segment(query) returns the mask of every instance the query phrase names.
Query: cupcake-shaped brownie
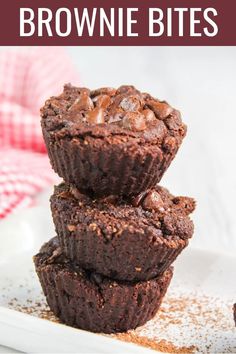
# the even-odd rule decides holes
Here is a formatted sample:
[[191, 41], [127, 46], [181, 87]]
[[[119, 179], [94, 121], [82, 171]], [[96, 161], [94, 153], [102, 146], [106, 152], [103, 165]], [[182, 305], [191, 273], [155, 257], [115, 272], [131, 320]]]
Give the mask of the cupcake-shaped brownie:
[[122, 86], [118, 89], [108, 88], [102, 88], [94, 91], [84, 88], [77, 88], [70, 85], [66, 85], [62, 94], [57, 97], [53, 97], [47, 100], [41, 111], [43, 133], [52, 167], [66, 182], [72, 184], [85, 193], [92, 192], [98, 196], [117, 195], [137, 195], [141, 192], [156, 185], [174, 157], [186, 133], [186, 127], [182, 122], [180, 113], [164, 101], [160, 101], [146, 93], [142, 93], [132, 86]]
[[97, 199], [82, 194], [76, 189], [63, 183], [55, 188], [54, 193], [51, 197], [51, 203], [52, 215], [61, 247], [65, 255], [73, 262], [88, 270], [97, 272], [114, 279], [132, 281], [147, 280], [162, 274], [173, 262], [180, 253], [187, 245], [193, 233], [193, 224], [188, 215], [195, 209], [195, 203], [192, 198], [184, 197], [174, 197], [164, 188], [158, 186], [132, 198], [128, 201], [120, 196], [113, 196]]
[[61, 252], [56, 237], [42, 247], [39, 254], [34, 257], [35, 267], [48, 303], [54, 314], [60, 318], [62, 322], [72, 326], [96, 332], [112, 333], [113, 332], [120, 332], [135, 328], [143, 324], [155, 315], [165, 294], [172, 277], [172, 268], [168, 269], [160, 278], [155, 278], [149, 281], [135, 283], [123, 282], [117, 282], [108, 278], [103, 277], [97, 273], [90, 272], [83, 269], [68, 261]]

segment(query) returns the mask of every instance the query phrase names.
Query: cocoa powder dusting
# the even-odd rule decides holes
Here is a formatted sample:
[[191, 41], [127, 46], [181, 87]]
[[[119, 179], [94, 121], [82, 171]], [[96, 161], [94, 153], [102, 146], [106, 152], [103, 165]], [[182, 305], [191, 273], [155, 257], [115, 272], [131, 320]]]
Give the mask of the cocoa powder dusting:
[[172, 343], [165, 340], [155, 341], [145, 337], [139, 336], [135, 334], [131, 333], [122, 333], [116, 335], [116, 338], [127, 342], [132, 342], [132, 343], [156, 350], [160, 352], [167, 353], [174, 353], [179, 354], [188, 353], [192, 353], [196, 352], [197, 348], [195, 346], [185, 347], [177, 347], [173, 344]]
[[43, 298], [42, 299], [33, 301], [34, 300], [28, 299], [26, 300], [25, 304], [20, 304], [18, 300], [15, 297], [8, 302], [8, 307], [17, 311], [43, 319], [50, 320], [50, 321], [60, 323], [59, 319], [52, 313]]
[[[235, 325], [232, 314], [232, 301], [226, 301], [219, 298], [207, 296], [198, 292], [192, 293], [175, 289], [170, 291], [166, 296], [158, 313], [152, 320], [147, 322], [144, 326], [131, 330], [126, 333], [107, 335], [106, 336], [129, 342], [161, 352], [166, 353], [195, 353], [199, 352], [210, 353], [216, 352], [231, 353], [236, 353]], [[7, 306], [13, 309], [24, 313], [55, 322], [60, 323], [60, 322], [49, 309], [42, 293], [35, 297], [29, 292], [28, 299], [23, 302], [16, 298], [8, 298]]]

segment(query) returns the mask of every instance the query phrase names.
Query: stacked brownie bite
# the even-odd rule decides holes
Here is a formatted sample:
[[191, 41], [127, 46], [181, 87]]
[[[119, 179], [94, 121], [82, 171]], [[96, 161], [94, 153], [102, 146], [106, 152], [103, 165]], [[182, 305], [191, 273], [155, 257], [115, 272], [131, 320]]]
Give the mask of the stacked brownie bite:
[[193, 224], [188, 215], [196, 208], [193, 198], [173, 196], [169, 191], [158, 184], [177, 152], [186, 133], [186, 127], [182, 122], [179, 111], [175, 110], [166, 102], [154, 98], [149, 94], [140, 92], [132, 86], [122, 86], [118, 89], [104, 88], [92, 91], [86, 88], [81, 88], [65, 85], [63, 93], [59, 96], [50, 98], [41, 110], [43, 134], [52, 166], [64, 182], [55, 187], [51, 200], [51, 209], [57, 235], [44, 245], [34, 259], [37, 272], [48, 303], [52, 311], [66, 324], [88, 330], [108, 333], [125, 331], [143, 324], [155, 315], [167, 290], [173, 274], [172, 264], [176, 258], [187, 245], [193, 234]]

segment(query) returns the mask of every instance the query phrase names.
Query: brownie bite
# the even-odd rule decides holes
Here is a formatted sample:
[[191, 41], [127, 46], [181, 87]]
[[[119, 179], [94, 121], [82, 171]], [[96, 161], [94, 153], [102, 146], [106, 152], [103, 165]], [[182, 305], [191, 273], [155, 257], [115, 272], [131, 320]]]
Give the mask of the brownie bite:
[[51, 197], [51, 209], [54, 222], [61, 247], [65, 255], [73, 262], [88, 270], [97, 272], [114, 279], [132, 281], [147, 280], [162, 274], [172, 263], [180, 253], [187, 245], [193, 233], [193, 224], [188, 215], [195, 209], [195, 203], [192, 198], [184, 197], [175, 197], [170, 194], [167, 189], [158, 186], [132, 198], [128, 201], [118, 196], [113, 196], [97, 199], [82, 194], [76, 189], [63, 183], [55, 188], [54, 193]]
[[160, 306], [162, 299], [165, 294], [172, 277], [173, 272], [171, 268], [166, 271], [160, 278], [154, 278], [148, 281], [135, 283], [123, 282], [118, 282], [104, 277], [97, 273], [87, 271], [68, 261], [62, 253], [58, 243], [57, 238], [53, 238], [41, 248], [40, 252], [34, 257], [35, 266], [45, 295], [50, 308], [61, 321], [69, 325], [94, 332], [102, 332], [107, 333], [120, 332], [135, 328], [143, 324], [154, 316]]
[[142, 93], [132, 86], [122, 86], [118, 89], [108, 88], [102, 88], [92, 91], [86, 88], [79, 88], [69, 85], [65, 85], [63, 93], [57, 97], [51, 97], [41, 110], [41, 121], [43, 133], [49, 156], [53, 169], [68, 183], [72, 184], [85, 193], [94, 192], [97, 196], [118, 195], [137, 195], [141, 192], [156, 185], [172, 161], [186, 133], [186, 127], [182, 122], [180, 112], [170, 106], [167, 102], [159, 100], [146, 93]]

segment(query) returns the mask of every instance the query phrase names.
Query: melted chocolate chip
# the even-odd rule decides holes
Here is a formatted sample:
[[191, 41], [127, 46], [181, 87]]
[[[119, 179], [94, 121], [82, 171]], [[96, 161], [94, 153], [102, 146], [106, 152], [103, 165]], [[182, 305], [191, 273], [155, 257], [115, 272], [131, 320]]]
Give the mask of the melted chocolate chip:
[[105, 109], [110, 105], [111, 101], [111, 100], [110, 96], [106, 95], [98, 95], [100, 96], [96, 96], [93, 101], [95, 102], [97, 108], [98, 107]]
[[112, 123], [110, 124], [120, 122], [124, 116], [124, 112], [120, 112], [118, 111], [113, 114], [115, 115], [110, 116], [109, 121], [108, 119], [108, 123]]
[[173, 131], [178, 131], [182, 129], [183, 129], [183, 123], [182, 125], [181, 115], [179, 111], [175, 110], [171, 113], [175, 113], [173, 114], [172, 114], [165, 119], [165, 123], [168, 128]]
[[82, 199], [80, 198], [84, 195], [82, 194], [81, 194], [77, 188], [70, 186], [69, 192], [66, 192], [69, 194], [70, 192], [72, 196], [77, 199]]
[[154, 98], [148, 93], [144, 92], [143, 91], [142, 96], [143, 100], [148, 100], [149, 99], [150, 100]]
[[145, 191], [141, 193], [135, 197], [134, 196], [131, 200], [131, 204], [135, 207], [138, 207], [141, 203], [144, 198], [148, 192], [149, 191]]
[[144, 200], [143, 201], [142, 205], [144, 209], [148, 210], [152, 210], [157, 211], [164, 212], [164, 203], [159, 193], [155, 191], [150, 191], [146, 196]]
[[131, 93], [135, 93], [137, 92], [138, 94], [138, 91], [134, 86], [130, 85], [124, 85], [120, 86], [117, 90], [117, 94], [124, 94]]
[[121, 101], [119, 105], [124, 111], [128, 111], [132, 112], [137, 111], [139, 110], [141, 106], [139, 98], [136, 96], [127, 96], [129, 97], [124, 97]]
[[96, 108], [89, 112], [88, 113], [86, 117], [87, 122], [91, 124], [101, 124], [105, 122], [104, 117], [104, 112], [103, 108], [96, 107]]
[[141, 131], [145, 130], [146, 126], [146, 121], [144, 115], [138, 112], [127, 112], [123, 119], [122, 123], [124, 128], [134, 131]]
[[50, 257], [48, 257], [47, 262], [49, 264], [56, 263], [60, 258], [62, 255], [62, 251], [60, 247], [58, 247], [54, 249]]
[[164, 102], [162, 102], [154, 100], [149, 100], [146, 105], [155, 113], [156, 117], [160, 119], [164, 119], [170, 115], [173, 111], [173, 109], [168, 103]]
[[156, 120], [156, 117], [153, 111], [149, 109], [146, 109], [142, 111], [142, 113], [145, 117], [147, 122], [150, 121]]
[[99, 95], [103, 95], [114, 96], [116, 93], [116, 89], [109, 87], [104, 87], [91, 91], [91, 97], [94, 97]]
[[70, 192], [68, 191], [63, 191], [59, 194], [60, 198], [66, 199], [70, 197]]
[[77, 98], [68, 110], [68, 112], [73, 113], [78, 113], [82, 110], [90, 110], [94, 108], [94, 106], [92, 101], [90, 97], [86, 94], [82, 94], [81, 96]]

